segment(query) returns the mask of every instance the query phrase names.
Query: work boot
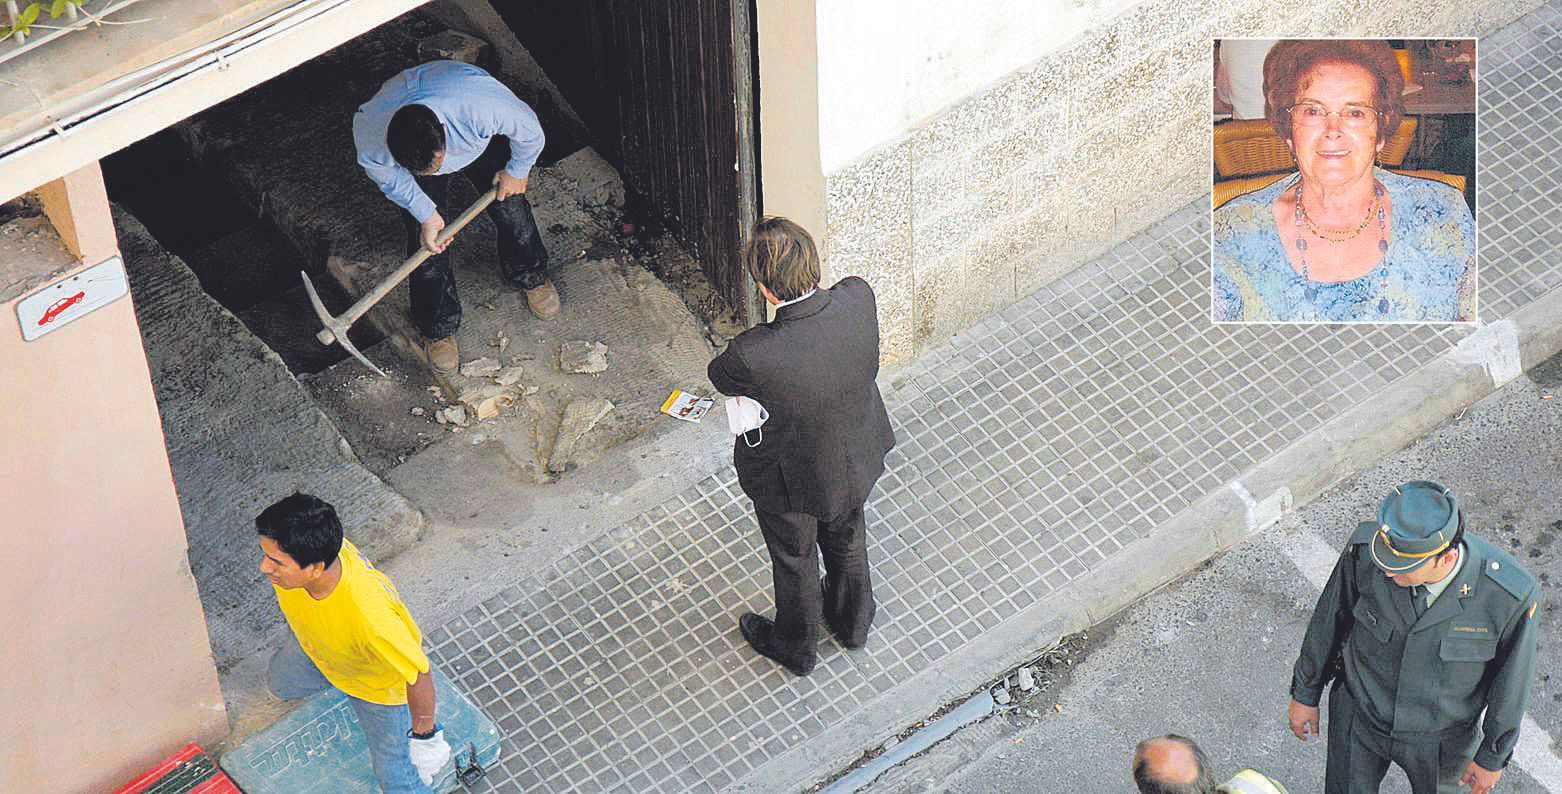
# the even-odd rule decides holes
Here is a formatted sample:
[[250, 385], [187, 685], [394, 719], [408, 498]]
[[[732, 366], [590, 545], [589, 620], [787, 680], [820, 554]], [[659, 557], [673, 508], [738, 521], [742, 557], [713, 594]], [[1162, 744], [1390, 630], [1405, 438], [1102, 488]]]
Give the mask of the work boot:
[[436, 372], [443, 373], [449, 373], [456, 370], [460, 362], [458, 346], [454, 335], [442, 339], [425, 341], [425, 351], [431, 365]]
[[550, 281], [546, 281], [537, 287], [525, 290], [527, 304], [532, 313], [540, 319], [550, 319], [556, 317], [560, 312], [560, 298], [556, 289]]

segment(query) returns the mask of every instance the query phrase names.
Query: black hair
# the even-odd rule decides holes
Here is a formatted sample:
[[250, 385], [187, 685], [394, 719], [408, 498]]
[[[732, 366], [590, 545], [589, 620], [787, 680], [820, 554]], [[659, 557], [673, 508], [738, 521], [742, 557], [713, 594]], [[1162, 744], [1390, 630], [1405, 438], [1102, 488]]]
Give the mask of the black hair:
[[295, 492], [271, 505], [256, 517], [255, 525], [259, 535], [271, 539], [303, 569], [318, 562], [328, 567], [336, 561], [342, 545], [343, 535], [342, 525], [332, 505], [312, 495]]
[[[1133, 768], [1133, 777], [1141, 794], [1214, 794], [1216, 787], [1213, 772], [1208, 758], [1200, 747], [1190, 739], [1176, 734], [1167, 735], [1141, 741], [1135, 748]], [[1197, 776], [1193, 781], [1186, 783], [1165, 782], [1151, 772], [1146, 754], [1149, 745], [1157, 741], [1168, 741], [1183, 745], [1193, 754], [1197, 767]]]
[[424, 105], [414, 103], [402, 106], [391, 117], [386, 133], [387, 145], [396, 162], [415, 174], [421, 174], [429, 170], [436, 156], [445, 146], [445, 135], [443, 126], [432, 110]]

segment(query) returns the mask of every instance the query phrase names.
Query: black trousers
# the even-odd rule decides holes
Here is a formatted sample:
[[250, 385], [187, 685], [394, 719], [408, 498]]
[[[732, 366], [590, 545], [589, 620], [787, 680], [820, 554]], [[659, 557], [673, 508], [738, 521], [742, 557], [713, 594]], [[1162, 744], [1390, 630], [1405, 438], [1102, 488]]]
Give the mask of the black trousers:
[[1414, 794], [1454, 794], [1461, 791], [1457, 783], [1474, 754], [1477, 736], [1473, 726], [1467, 731], [1457, 730], [1410, 739], [1385, 736], [1361, 719], [1355, 701], [1338, 679], [1330, 690], [1327, 730], [1327, 750], [1325, 794], [1376, 794], [1391, 762], [1404, 769]]
[[[499, 269], [507, 280], [524, 289], [536, 288], [547, 280], [548, 256], [526, 195], [522, 194], [489, 204], [487, 212], [496, 226]], [[415, 325], [426, 338], [439, 339], [453, 335], [460, 326], [462, 311], [448, 252], [431, 256], [409, 276], [410, 312]], [[446, 223], [451, 223], [467, 208], [451, 206], [451, 186], [454, 179], [464, 177], [481, 193], [490, 189], [495, 174], [507, 164], [510, 154], [509, 140], [504, 136], [494, 136], [482, 155], [457, 173], [414, 177], [435, 204]], [[421, 247], [420, 226], [409, 213], [401, 212], [407, 238], [406, 252], [410, 255]]]
[[[816, 651], [819, 621], [822, 617], [842, 641], [855, 647], [865, 642], [875, 611], [865, 547], [865, 518], [861, 504], [843, 516], [825, 521], [803, 513], [771, 513], [755, 508], [758, 522], [770, 554], [777, 607], [773, 640], [779, 650], [790, 658], [811, 660]], [[821, 555], [829, 583], [829, 592], [822, 592], [817, 570]]]

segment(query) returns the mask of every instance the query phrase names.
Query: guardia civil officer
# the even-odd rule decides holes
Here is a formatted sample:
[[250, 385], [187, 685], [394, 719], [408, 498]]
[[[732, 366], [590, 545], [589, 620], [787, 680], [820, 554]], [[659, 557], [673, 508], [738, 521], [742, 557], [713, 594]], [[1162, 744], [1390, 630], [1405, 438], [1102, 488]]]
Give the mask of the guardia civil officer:
[[[1485, 794], [1497, 783], [1515, 748], [1532, 681], [1539, 585], [1510, 555], [1480, 538], [1467, 534], [1456, 494], [1438, 483], [1417, 480], [1397, 487], [1382, 502], [1377, 521], [1361, 524], [1353, 534], [1319, 599], [1294, 668], [1288, 718], [1292, 731], [1301, 739], [1318, 734], [1320, 696], [1331, 680], [1325, 792], [1331, 794], [1376, 793], [1391, 761], [1405, 770], [1414, 794], [1449, 794], [1469, 785], [1472, 794]], [[1486, 713], [1477, 745], [1477, 722], [1484, 708]]]

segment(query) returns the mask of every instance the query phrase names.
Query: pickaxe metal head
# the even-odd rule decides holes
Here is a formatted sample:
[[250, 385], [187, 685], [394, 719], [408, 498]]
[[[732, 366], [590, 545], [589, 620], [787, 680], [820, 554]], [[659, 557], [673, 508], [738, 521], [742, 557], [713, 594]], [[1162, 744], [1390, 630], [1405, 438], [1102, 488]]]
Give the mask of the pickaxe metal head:
[[349, 339], [348, 332], [350, 324], [337, 319], [327, 311], [307, 274], [301, 271], [301, 275], [310, 301], [324, 327], [317, 335], [322, 344], [329, 345], [334, 341], [381, 377], [386, 377], [386, 373], [364, 356]]

